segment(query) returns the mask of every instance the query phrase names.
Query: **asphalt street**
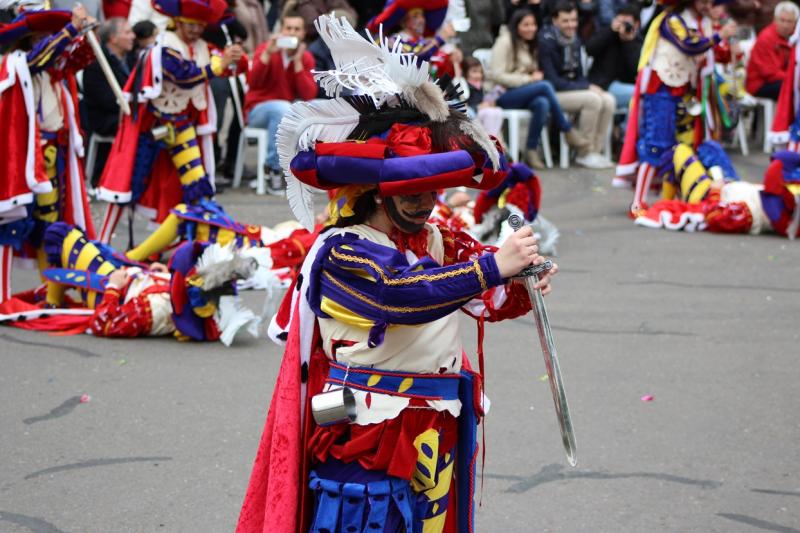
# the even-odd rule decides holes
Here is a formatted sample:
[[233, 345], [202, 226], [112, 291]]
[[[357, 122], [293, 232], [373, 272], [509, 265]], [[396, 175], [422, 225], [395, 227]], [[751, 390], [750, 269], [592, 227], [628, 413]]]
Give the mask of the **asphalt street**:
[[[478, 490], [477, 530], [489, 532], [754, 532], [759, 531], [800, 532], [800, 327], [800, 244], [781, 237], [676, 233], [635, 227], [625, 214], [631, 193], [609, 188], [611, 173], [576, 170], [541, 172], [544, 191], [542, 211], [562, 232], [557, 260], [561, 269], [547, 302], [577, 436], [579, 464], [569, 468], [563, 453], [532, 316], [486, 327], [487, 392], [493, 403], [485, 425], [486, 459]], [[281, 356], [280, 350], [265, 339], [242, 339], [229, 349], [218, 343], [181, 343], [171, 339], [108, 340], [84, 336], [57, 336], [3, 327], [0, 334], [0, 531], [56, 533], [101, 532], [230, 532], [235, 525]], [[221, 194], [218, 200], [242, 221], [272, 226], [291, 217], [284, 198], [258, 197], [243, 190]], [[749, 181], [760, 181], [767, 156], [734, 160]], [[475, 323], [462, 317], [465, 349], [475, 353]], [[15, 289], [29, 288], [37, 281], [33, 273], [21, 272], [14, 276]], [[246, 301], [259, 310], [264, 293], [249, 292]]]

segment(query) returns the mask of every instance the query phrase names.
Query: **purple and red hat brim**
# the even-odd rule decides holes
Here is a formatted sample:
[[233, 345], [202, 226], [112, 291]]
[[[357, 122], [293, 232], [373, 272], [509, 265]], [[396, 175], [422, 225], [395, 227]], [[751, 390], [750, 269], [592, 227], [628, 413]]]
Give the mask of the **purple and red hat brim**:
[[202, 22], [209, 25], [216, 24], [222, 20], [225, 14], [227, 7], [227, 3], [223, 0], [152, 0], [152, 4], [156, 11], [166, 16], [173, 18], [179, 18]]
[[381, 195], [415, 194], [453, 187], [466, 187], [484, 190], [493, 188], [500, 184], [509, 172], [509, 166], [501, 152], [499, 169], [494, 170], [490, 160], [482, 151], [474, 154], [464, 150], [397, 157], [385, 144], [356, 142], [326, 143], [318, 142], [314, 149], [299, 152], [293, 159], [290, 166], [292, 174], [303, 183], [322, 190], [329, 190], [348, 185], [375, 185]]
[[384, 34], [394, 33], [401, 24], [406, 14], [413, 9], [423, 9], [426, 21], [425, 36], [433, 35], [443, 24], [448, 9], [448, 0], [389, 0], [382, 11], [367, 23], [366, 27], [373, 34], [377, 34], [379, 27], [383, 25]]
[[0, 45], [8, 45], [34, 33], [44, 33], [51, 34], [62, 29], [71, 21], [72, 15], [70, 11], [62, 10], [41, 10], [23, 12], [10, 23], [0, 25]]

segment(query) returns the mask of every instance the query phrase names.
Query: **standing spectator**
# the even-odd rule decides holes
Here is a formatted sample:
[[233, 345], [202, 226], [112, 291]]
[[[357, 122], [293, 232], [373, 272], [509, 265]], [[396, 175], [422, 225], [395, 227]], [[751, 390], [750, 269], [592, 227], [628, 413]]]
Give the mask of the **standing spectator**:
[[612, 163], [600, 154], [616, 107], [616, 101], [614, 97], [599, 86], [590, 82], [584, 73], [582, 62], [582, 42], [577, 33], [578, 21], [578, 11], [575, 4], [567, 0], [560, 0], [555, 4], [552, 20], [553, 24], [545, 28], [539, 35], [539, 59], [545, 78], [555, 86], [558, 101], [566, 112], [579, 114], [579, 131], [591, 141], [589, 146], [578, 151], [577, 163], [584, 167], [598, 169], [611, 167]]
[[268, 187], [273, 194], [279, 194], [282, 187], [282, 177], [276, 144], [276, 133], [278, 125], [294, 100], [311, 100], [317, 95], [317, 86], [311, 72], [315, 65], [313, 56], [307, 51], [305, 41], [305, 23], [303, 18], [296, 13], [288, 12], [282, 18], [280, 24], [280, 33], [259, 46], [254, 53], [252, 66], [248, 76], [249, 91], [246, 96], [244, 113], [249, 126], [259, 128], [267, 129], [269, 138], [267, 160], [269, 179]]
[[[115, 96], [98, 63], [94, 62], [83, 71], [83, 102], [87, 110], [88, 124], [87, 131], [102, 136], [115, 136], [119, 123], [120, 109]], [[130, 73], [129, 53], [133, 50], [135, 35], [126, 19], [117, 16], [104, 22], [98, 33], [103, 52], [120, 87], [124, 87]], [[93, 169], [86, 168], [86, 173], [91, 175], [92, 186], [96, 186], [107, 158], [111, 146], [107, 143], [101, 143], [98, 147], [96, 162]]]
[[594, 60], [588, 76], [589, 82], [596, 85], [609, 92], [615, 97], [617, 108], [627, 108], [634, 92], [639, 59], [643, 42], [638, 19], [639, 9], [634, 5], [629, 4], [621, 6], [608, 26], [599, 28], [586, 44], [586, 51]]
[[792, 2], [785, 1], [778, 4], [775, 9], [773, 22], [759, 34], [752, 49], [747, 67], [746, 82], [746, 91], [753, 95], [777, 100], [783, 79], [785, 78], [790, 59], [791, 45], [788, 39], [794, 31], [800, 12], [800, 8]]
[[536, 24], [534, 15], [529, 11], [517, 10], [509, 22], [509, 30], [500, 35], [492, 49], [490, 75], [492, 81], [505, 88], [506, 92], [496, 100], [499, 106], [506, 109], [529, 109], [532, 114], [526, 145], [526, 161], [532, 168], [543, 169], [544, 165], [537, 151], [541, 131], [552, 111], [557, 129], [566, 133], [568, 143], [580, 149], [587, 149], [590, 140], [574, 130], [571, 123], [564, 115], [558, 101], [552, 84], [544, 79], [544, 73], [540, 70], [537, 58]]

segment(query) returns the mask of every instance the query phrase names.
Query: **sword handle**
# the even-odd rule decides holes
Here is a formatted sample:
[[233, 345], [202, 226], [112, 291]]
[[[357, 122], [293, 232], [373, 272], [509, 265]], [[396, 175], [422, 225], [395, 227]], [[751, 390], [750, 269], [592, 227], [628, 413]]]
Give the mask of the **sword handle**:
[[[517, 278], [530, 277], [535, 277], [538, 282], [538, 276], [552, 269], [553, 264], [551, 260], [547, 259], [541, 264], [528, 266], [513, 277]], [[515, 214], [513, 214], [508, 217], [507, 221], [510, 227], [515, 231], [519, 230], [524, 226], [524, 222], [523, 218]]]

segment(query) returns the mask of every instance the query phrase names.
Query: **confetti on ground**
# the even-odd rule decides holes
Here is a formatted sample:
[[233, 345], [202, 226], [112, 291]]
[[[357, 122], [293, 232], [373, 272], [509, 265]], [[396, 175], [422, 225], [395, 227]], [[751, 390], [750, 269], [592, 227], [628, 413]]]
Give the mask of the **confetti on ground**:
[[118, 363], [121, 367], [121, 365], [125, 365], [127, 362], [127, 360], [123, 358], [118, 360]]
[[539, 376], [539, 381], [544, 382], [548, 381], [548, 375], [546, 374]]
[[576, 231], [575, 229], [575, 233], [577, 236], [581, 236], [585, 233], [580, 229], [577, 229]]
[[654, 396], [650, 395], [645, 395], [641, 397], [641, 401], [646, 402], [650, 402], [654, 400]]
[[774, 261], [776, 257], [777, 256], [772, 255], [768, 255], [770, 256], [767, 256], [768, 261]]
[[80, 403], [88, 403], [91, 399], [91, 397], [87, 394], [83, 394], [80, 398]]

